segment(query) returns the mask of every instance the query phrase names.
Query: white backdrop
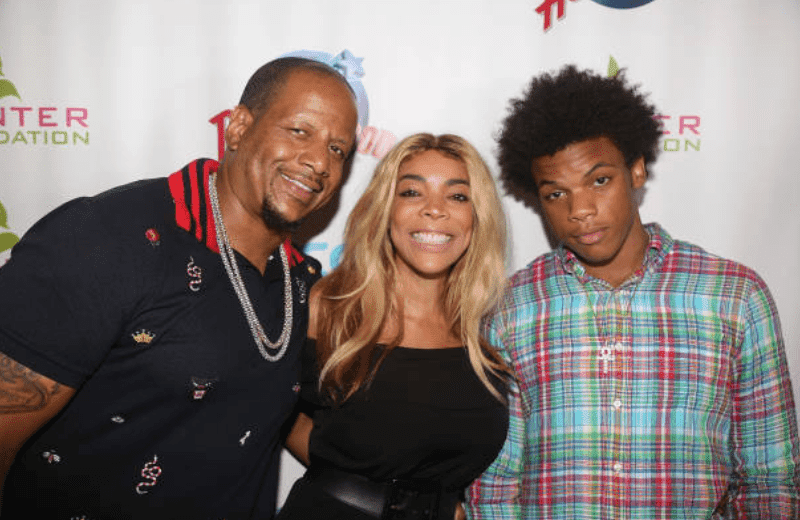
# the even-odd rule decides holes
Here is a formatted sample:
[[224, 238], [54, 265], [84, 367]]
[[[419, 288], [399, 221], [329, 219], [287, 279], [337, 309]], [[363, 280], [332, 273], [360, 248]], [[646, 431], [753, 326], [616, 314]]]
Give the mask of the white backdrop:
[[[328, 268], [338, 252], [344, 220], [382, 153], [393, 140], [418, 131], [459, 133], [474, 143], [494, 168], [494, 135], [504, 115], [509, 97], [519, 96], [532, 75], [570, 63], [605, 73], [612, 56], [634, 83], [641, 83], [664, 117], [664, 151], [654, 166], [641, 209], [644, 221], [659, 221], [673, 235], [755, 268], [769, 283], [780, 311], [796, 396], [800, 375], [800, 277], [797, 273], [800, 255], [800, 168], [792, 155], [800, 139], [800, 2], [793, 0], [748, 1], [674, 0], [337, 0], [253, 1], [239, 0], [0, 0], [0, 265], [8, 258], [8, 247], [45, 213], [68, 199], [141, 178], [167, 175], [197, 156], [217, 157], [217, 126], [209, 120], [235, 105], [248, 76], [261, 64], [283, 54], [312, 50], [335, 56], [346, 49], [361, 61], [369, 110], [364, 141], [330, 224], [306, 229], [307, 249]], [[510, 272], [549, 248], [538, 217], [508, 196], [504, 199], [512, 230]], [[291, 460], [282, 480], [282, 494], [301, 470]]]

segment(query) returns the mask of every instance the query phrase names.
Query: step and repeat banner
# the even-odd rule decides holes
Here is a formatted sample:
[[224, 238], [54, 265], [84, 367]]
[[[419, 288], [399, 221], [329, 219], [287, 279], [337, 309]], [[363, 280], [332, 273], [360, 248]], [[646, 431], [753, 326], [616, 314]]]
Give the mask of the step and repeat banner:
[[[227, 111], [235, 105], [250, 74], [264, 62], [283, 55], [309, 56], [334, 64], [349, 77], [359, 97], [360, 142], [352, 170], [337, 201], [302, 231], [300, 241], [328, 270], [338, 262], [344, 221], [378, 161], [398, 139], [418, 131], [458, 133], [473, 142], [496, 172], [494, 138], [511, 97], [519, 96], [533, 75], [572, 63], [601, 72], [624, 67], [629, 80], [651, 94], [663, 126], [662, 150], [640, 205], [643, 221], [658, 221], [673, 235], [755, 268], [771, 286], [781, 316], [796, 396], [800, 378], [800, 167], [794, 157], [800, 138], [800, 7], [798, 0], [747, 1], [647, 0], [308, 0], [282, 1], [260, 0], [1, 0], [0, 5], [0, 266], [15, 242], [41, 216], [67, 200], [138, 179], [165, 176], [197, 157], [219, 158]], [[539, 217], [508, 195], [504, 200], [511, 228], [509, 273], [550, 248]], [[283, 492], [302, 470], [288, 458], [283, 477]]]

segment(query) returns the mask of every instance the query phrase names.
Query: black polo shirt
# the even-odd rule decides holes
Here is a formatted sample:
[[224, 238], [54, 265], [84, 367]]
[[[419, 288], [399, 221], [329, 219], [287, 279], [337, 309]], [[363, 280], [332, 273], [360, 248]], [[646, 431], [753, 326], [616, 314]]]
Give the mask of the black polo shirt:
[[[170, 177], [133, 183], [93, 197], [70, 201], [39, 221], [14, 248], [10, 261], [0, 270], [0, 351], [33, 370], [78, 390], [66, 408], [24, 446], [6, 481], [2, 518], [100, 519], [113, 518], [177, 518], [210, 519], [269, 518], [275, 506], [280, 451], [279, 432], [297, 399], [300, 352], [307, 328], [307, 290], [319, 277], [320, 264], [284, 243], [291, 259], [294, 322], [289, 350], [279, 362], [266, 361], [258, 351], [239, 302], [221, 262], [206, 190], [208, 174], [218, 166], [214, 161], [200, 159]], [[281, 262], [276, 250], [263, 275], [242, 256], [236, 257], [252, 303], [271, 340], [279, 337], [283, 321], [283, 283]]]

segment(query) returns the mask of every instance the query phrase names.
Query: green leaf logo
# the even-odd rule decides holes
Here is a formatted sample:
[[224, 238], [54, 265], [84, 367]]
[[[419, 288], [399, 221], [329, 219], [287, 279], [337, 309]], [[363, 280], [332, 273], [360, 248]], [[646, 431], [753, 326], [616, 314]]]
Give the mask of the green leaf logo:
[[19, 237], [13, 233], [9, 232], [0, 233], [0, 253], [4, 252], [12, 248], [15, 244], [19, 242]]
[[608, 66], [608, 77], [616, 77], [619, 72], [620, 68], [613, 56], [610, 56], [610, 60]]
[[7, 80], [3, 79], [0, 82], [0, 99], [9, 96], [14, 96], [21, 100], [21, 98], [13, 83]]
[[[16, 88], [12, 82], [8, 80], [2, 79], [0, 82], [0, 99], [9, 96], [14, 96], [21, 100], [21, 98]], [[2, 67], [2, 60], [0, 57], [0, 76], [3, 76]]]
[[[10, 249], [19, 241], [19, 237], [15, 234], [10, 232], [0, 233], [0, 253]], [[4, 206], [0, 202], [0, 227], [7, 228], [7, 213]]]
[[7, 223], [7, 213], [2, 203], [0, 201], [0, 227], [7, 228], [8, 228]]

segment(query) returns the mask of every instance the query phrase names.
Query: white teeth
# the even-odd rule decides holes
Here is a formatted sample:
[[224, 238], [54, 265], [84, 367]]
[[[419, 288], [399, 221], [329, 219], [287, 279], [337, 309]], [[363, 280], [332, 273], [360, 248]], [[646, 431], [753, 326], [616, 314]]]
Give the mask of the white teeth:
[[452, 238], [452, 236], [446, 234], [430, 232], [417, 232], [412, 234], [412, 238], [417, 241], [423, 243], [427, 244], [440, 245], [449, 242]]
[[282, 174], [282, 177], [293, 184], [294, 184], [304, 190], [309, 192], [313, 192], [314, 190], [313, 189], [298, 181], [290, 178], [285, 175]]

